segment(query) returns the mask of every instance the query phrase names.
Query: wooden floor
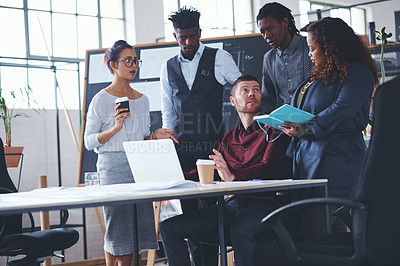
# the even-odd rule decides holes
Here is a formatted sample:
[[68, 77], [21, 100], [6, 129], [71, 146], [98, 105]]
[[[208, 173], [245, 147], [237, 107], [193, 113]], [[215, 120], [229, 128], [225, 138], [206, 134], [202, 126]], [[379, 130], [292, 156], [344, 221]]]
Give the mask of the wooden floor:
[[[104, 258], [97, 258], [99, 259], [94, 259], [79, 261], [65, 263], [53, 264], [53, 266], [104, 266], [106, 265], [105, 260]], [[141, 265], [146, 265], [146, 260], [141, 259], [140, 264]], [[132, 266], [134, 266], [134, 263], [132, 263]]]
[[105, 259], [103, 258], [99, 258], [97, 259], [93, 259], [80, 261], [72, 262], [67, 263], [53, 264], [53, 266], [89, 266], [105, 266]]
[[[53, 264], [53, 266], [105, 266], [105, 259], [103, 258], [99, 258], [97, 259], [85, 260], [81, 261], [71, 262], [67, 263]], [[229, 252], [227, 255], [228, 259], [228, 266], [234, 266], [233, 257], [233, 252]], [[155, 266], [168, 266], [168, 264], [163, 260], [162, 260], [158, 262], [156, 260]], [[142, 259], [141, 258], [140, 265], [146, 265], [146, 260]], [[132, 266], [134, 266], [134, 263], [132, 263]]]

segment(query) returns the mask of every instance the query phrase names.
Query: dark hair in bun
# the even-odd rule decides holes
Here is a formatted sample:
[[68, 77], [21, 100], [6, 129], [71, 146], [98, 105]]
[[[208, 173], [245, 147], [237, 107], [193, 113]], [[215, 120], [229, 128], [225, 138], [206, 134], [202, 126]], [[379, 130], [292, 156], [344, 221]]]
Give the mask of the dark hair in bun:
[[114, 62], [118, 61], [120, 55], [123, 50], [127, 48], [132, 49], [134, 49], [133, 46], [129, 45], [125, 40], [119, 40], [115, 42], [114, 45], [105, 52], [104, 61], [111, 73], [113, 74], [113, 71], [111, 67], [110, 62]]

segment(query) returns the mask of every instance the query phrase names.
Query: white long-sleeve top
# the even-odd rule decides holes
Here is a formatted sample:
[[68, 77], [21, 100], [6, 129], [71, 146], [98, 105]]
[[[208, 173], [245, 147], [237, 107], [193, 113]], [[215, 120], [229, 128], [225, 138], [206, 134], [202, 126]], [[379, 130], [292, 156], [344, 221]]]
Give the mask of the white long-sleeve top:
[[110, 94], [103, 89], [93, 97], [88, 109], [86, 121], [86, 125], [84, 137], [84, 141], [85, 147], [89, 150], [93, 150], [97, 153], [108, 152], [117, 152], [124, 151], [122, 142], [127, 141], [142, 140], [150, 134], [149, 100], [146, 95], [134, 100], [129, 100], [129, 105], [131, 116], [125, 119], [123, 128], [119, 131], [105, 143], [101, 144], [98, 140], [98, 134], [102, 132], [115, 124], [115, 120], [114, 116], [115, 112], [115, 100], [117, 97]]

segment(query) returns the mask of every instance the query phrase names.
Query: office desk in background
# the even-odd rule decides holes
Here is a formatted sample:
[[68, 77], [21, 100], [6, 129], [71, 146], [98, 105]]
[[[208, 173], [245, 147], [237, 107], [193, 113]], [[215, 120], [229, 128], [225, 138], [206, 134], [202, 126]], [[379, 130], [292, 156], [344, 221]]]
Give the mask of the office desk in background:
[[[133, 204], [171, 199], [181, 199], [211, 197], [218, 197], [218, 205], [219, 234], [221, 251], [221, 265], [227, 265], [224, 234], [222, 205], [224, 202], [224, 195], [275, 191], [279, 191], [310, 188], [317, 187], [322, 189], [327, 197], [327, 179], [316, 179], [314, 180], [280, 180], [258, 181], [228, 182], [218, 182], [215, 184], [207, 186], [200, 186], [196, 182], [188, 181], [172, 184], [167, 182], [163, 183], [121, 184], [105, 186], [77, 187], [52, 187], [25, 192], [5, 194], [0, 194], [0, 215], [6, 214], [27, 212], [66, 209], [109, 205], [128, 204]], [[139, 265], [138, 246], [135, 242], [135, 265]], [[137, 225], [135, 224], [135, 231], [137, 234]]]

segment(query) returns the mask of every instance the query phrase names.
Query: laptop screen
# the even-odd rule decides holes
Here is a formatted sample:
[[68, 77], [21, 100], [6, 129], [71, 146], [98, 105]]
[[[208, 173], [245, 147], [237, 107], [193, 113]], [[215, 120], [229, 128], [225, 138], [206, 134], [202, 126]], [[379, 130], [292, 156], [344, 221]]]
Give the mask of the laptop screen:
[[172, 182], [185, 180], [183, 174], [182, 170], [175, 148], [173, 141], [170, 139], [164, 139], [160, 140], [131, 141], [123, 143], [124, 148], [132, 173], [136, 183], [151, 182], [161, 182], [170, 181]]

